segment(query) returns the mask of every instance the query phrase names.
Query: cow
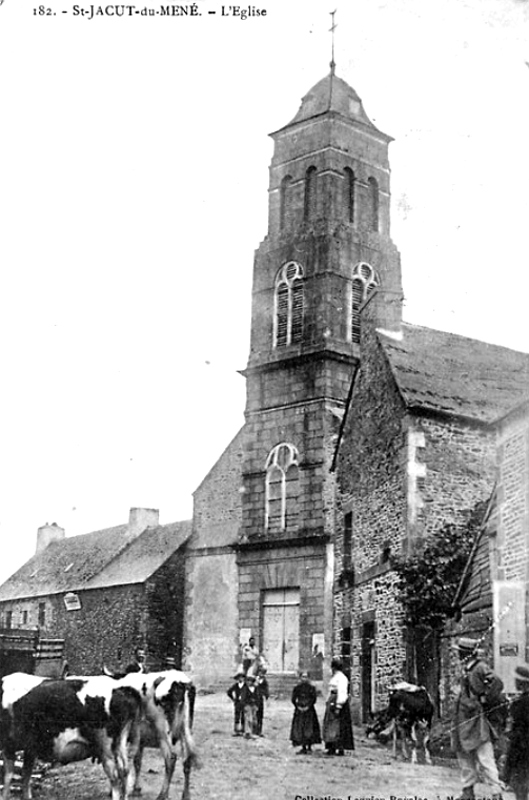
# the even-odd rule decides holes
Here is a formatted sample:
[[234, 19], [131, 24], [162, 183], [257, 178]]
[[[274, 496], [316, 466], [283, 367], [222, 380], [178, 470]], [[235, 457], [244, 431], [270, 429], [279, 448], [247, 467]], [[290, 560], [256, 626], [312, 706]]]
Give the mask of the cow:
[[407, 743], [410, 739], [412, 744], [411, 763], [417, 763], [417, 750], [420, 736], [424, 753], [425, 762], [431, 765], [431, 758], [428, 745], [434, 710], [434, 705], [427, 691], [424, 687], [401, 681], [389, 690], [388, 706], [377, 714], [377, 718], [366, 730], [367, 735], [374, 733], [378, 738], [386, 740], [392, 736], [393, 742], [393, 757], [397, 756], [397, 741], [400, 736], [404, 758], [408, 758]]
[[4, 760], [4, 785], [2, 800], [9, 800], [16, 752], [23, 751], [22, 783], [22, 800], [31, 800], [31, 774], [36, 759], [64, 764], [91, 757], [100, 761], [110, 781], [112, 800], [128, 800], [132, 786], [133, 773], [129, 770], [127, 746], [129, 738], [137, 741], [141, 715], [141, 700], [137, 691], [130, 687], [120, 687], [111, 679], [103, 676], [66, 680], [39, 679], [35, 676], [19, 673], [4, 677], [0, 685], [0, 747]]
[[130, 673], [116, 680], [116, 685], [134, 688], [140, 695], [142, 702], [141, 740], [133, 758], [134, 793], [141, 793], [139, 782], [143, 749], [147, 746], [159, 746], [163, 757], [165, 768], [163, 785], [156, 800], [167, 800], [171, 781], [175, 768], [177, 757], [177, 746], [180, 745], [183, 760], [184, 784], [182, 800], [190, 800], [190, 774], [193, 766], [198, 766], [198, 759], [191, 731], [194, 710], [195, 688], [189, 677], [179, 670], [172, 669], [166, 671], [146, 673]]

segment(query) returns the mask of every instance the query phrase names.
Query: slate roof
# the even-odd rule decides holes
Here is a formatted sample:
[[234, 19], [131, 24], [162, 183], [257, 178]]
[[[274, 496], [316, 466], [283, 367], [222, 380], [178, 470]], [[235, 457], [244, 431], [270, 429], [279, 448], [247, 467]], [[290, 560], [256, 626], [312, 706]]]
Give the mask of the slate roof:
[[148, 528], [139, 535], [130, 535], [126, 524], [50, 543], [41, 553], [35, 555], [0, 587], [0, 601], [28, 598], [97, 588], [144, 583], [191, 535], [191, 521], [184, 521]]
[[365, 112], [361, 99], [355, 90], [342, 79], [331, 72], [312, 87], [304, 96], [297, 114], [285, 127], [319, 116], [328, 112], [333, 112], [354, 121], [359, 122], [380, 134], [390, 142], [391, 138], [377, 129]]
[[403, 340], [397, 340], [378, 331], [379, 339], [386, 354], [401, 394], [407, 406], [466, 418], [484, 423], [494, 423], [517, 405], [529, 397], [529, 354], [454, 334], [414, 325], [402, 323]]

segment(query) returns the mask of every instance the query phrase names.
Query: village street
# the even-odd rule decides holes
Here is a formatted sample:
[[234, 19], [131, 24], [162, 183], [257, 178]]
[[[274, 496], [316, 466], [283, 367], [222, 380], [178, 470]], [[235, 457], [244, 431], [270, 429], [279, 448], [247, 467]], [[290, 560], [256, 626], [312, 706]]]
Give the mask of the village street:
[[[366, 738], [361, 728], [355, 728], [356, 750], [342, 757], [327, 757], [321, 747], [316, 747], [312, 756], [297, 755], [289, 740], [289, 728], [292, 714], [290, 700], [272, 698], [267, 705], [264, 728], [265, 737], [251, 740], [232, 737], [232, 708], [229, 699], [221, 694], [198, 695], [195, 720], [195, 738], [201, 754], [202, 768], [192, 773], [191, 792], [193, 800], [315, 800], [331, 798], [383, 799], [404, 798], [434, 800], [459, 797], [459, 776], [455, 761], [434, 759], [434, 766], [414, 765], [393, 759], [390, 749]], [[36, 796], [42, 800], [107, 800], [108, 786], [101, 766], [84, 763], [49, 770]], [[156, 800], [162, 781], [162, 760], [157, 750], [146, 750], [143, 773], [142, 800]], [[171, 785], [170, 800], [180, 800], [182, 787], [182, 770], [179, 762]], [[324, 702], [319, 697], [317, 709], [321, 721], [323, 715]], [[506, 792], [505, 797], [509, 800], [514, 796]]]

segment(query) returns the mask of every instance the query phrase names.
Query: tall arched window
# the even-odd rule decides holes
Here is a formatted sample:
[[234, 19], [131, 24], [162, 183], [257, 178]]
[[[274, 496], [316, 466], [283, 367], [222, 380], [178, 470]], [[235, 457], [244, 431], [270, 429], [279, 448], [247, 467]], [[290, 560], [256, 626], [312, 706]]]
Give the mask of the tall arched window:
[[344, 170], [345, 175], [344, 198], [344, 205], [346, 217], [349, 222], [354, 222], [355, 212], [355, 175], [352, 169], [347, 166]]
[[351, 337], [353, 342], [360, 343], [360, 308], [363, 303], [380, 283], [372, 267], [365, 262], [359, 262], [353, 271], [352, 284], [351, 326]]
[[291, 532], [297, 529], [298, 525], [299, 464], [299, 455], [297, 449], [294, 445], [284, 442], [275, 446], [270, 452], [266, 460], [265, 497], [265, 528], [270, 532], [287, 530]]
[[292, 177], [289, 174], [282, 179], [280, 187], [280, 207], [279, 220], [280, 230], [284, 229], [286, 221], [287, 204], [287, 200], [288, 190], [290, 185], [292, 181]]
[[316, 185], [317, 171], [315, 166], [310, 166], [307, 170], [305, 176], [304, 214], [304, 218], [306, 221], [314, 219], [316, 215]]
[[302, 268], [297, 262], [288, 262], [280, 270], [276, 278], [275, 291], [274, 336], [274, 346], [278, 347], [301, 342], [303, 334], [304, 289]]
[[372, 231], [378, 232], [379, 228], [379, 194], [378, 183], [374, 177], [370, 177], [368, 180], [370, 210], [369, 226]]

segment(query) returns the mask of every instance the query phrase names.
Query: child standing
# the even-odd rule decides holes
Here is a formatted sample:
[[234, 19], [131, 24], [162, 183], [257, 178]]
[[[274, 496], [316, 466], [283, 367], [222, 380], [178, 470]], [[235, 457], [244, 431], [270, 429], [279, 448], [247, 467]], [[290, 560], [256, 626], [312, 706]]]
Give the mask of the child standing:
[[245, 685], [245, 677], [242, 668], [239, 668], [235, 676], [234, 675], [235, 683], [227, 690], [227, 694], [233, 702], [234, 706], [234, 736], [242, 736], [244, 725], [244, 710], [242, 696]]
[[512, 702], [511, 709], [512, 726], [505, 767], [505, 780], [512, 788], [515, 794], [516, 800], [528, 800], [529, 790], [529, 665], [515, 667], [515, 686], [520, 695]]
[[257, 711], [259, 703], [260, 693], [256, 685], [256, 677], [253, 675], [247, 675], [245, 681], [242, 691], [241, 699], [243, 707], [244, 723], [244, 732], [245, 738], [253, 738], [257, 731]]

